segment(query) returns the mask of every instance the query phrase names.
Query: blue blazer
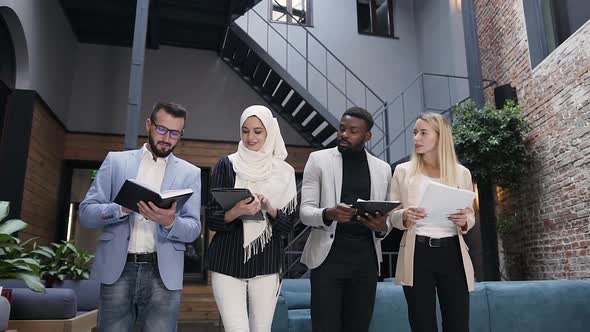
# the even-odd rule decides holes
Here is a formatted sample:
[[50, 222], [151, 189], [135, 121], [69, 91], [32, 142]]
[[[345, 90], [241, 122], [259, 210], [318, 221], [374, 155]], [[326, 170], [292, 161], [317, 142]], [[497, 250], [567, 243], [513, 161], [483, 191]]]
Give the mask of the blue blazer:
[[[110, 152], [102, 164], [90, 189], [80, 206], [80, 221], [82, 226], [90, 228], [103, 228], [102, 233], [99, 237], [92, 272], [92, 278], [104, 284], [112, 284], [118, 280], [125, 266], [128, 249], [130, 230], [130, 219], [135, 213], [122, 217], [120, 206], [113, 201], [126, 179], [136, 178], [141, 158], [141, 149], [121, 152]], [[180, 189], [191, 188], [194, 193], [180, 210], [176, 211], [175, 223], [169, 230], [159, 224], [157, 228], [157, 246], [158, 266], [161, 278], [168, 290], [182, 290], [185, 244], [192, 242], [200, 235], [201, 228], [200, 217], [201, 194], [200, 168], [170, 154], [168, 160], [161, 188], [162, 191]]]

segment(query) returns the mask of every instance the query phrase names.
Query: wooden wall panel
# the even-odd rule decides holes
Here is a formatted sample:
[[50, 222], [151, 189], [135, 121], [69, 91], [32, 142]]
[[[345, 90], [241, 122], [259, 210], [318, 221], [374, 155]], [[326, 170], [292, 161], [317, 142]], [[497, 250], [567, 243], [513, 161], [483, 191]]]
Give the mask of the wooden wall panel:
[[40, 238], [36, 240], [39, 244], [47, 244], [54, 241], [56, 237], [59, 193], [62, 170], [64, 147], [64, 142], [66, 134], [65, 130], [57, 120], [52, 116], [51, 112], [39, 98], [35, 103], [26, 171], [24, 190], [23, 195], [21, 216], [29, 225], [25, 230], [19, 233], [19, 237], [26, 238], [34, 236]]
[[[82, 160], [103, 161], [109, 151], [118, 151], [123, 150], [124, 137], [120, 135], [88, 134], [87, 133], [66, 133], [64, 159], [69, 160]], [[200, 167], [213, 167], [221, 157], [235, 152], [237, 143], [227, 142], [201, 141], [193, 140], [184, 140], [179, 143], [174, 152], [177, 156], [190, 162]], [[290, 146], [286, 146], [289, 154], [287, 161], [294, 167], [297, 172], [303, 172], [305, 164], [309, 155], [314, 149], [310, 147]], [[146, 141], [146, 137], [140, 137], [141, 144]]]

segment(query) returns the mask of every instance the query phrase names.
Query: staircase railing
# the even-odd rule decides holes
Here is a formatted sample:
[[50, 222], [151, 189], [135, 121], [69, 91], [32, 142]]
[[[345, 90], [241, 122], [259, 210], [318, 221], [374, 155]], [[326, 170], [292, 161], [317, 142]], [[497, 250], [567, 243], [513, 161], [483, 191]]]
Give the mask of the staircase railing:
[[[378, 157], [386, 159], [391, 163], [409, 157], [413, 143], [413, 128], [416, 116], [423, 112], [437, 112], [447, 116], [452, 122], [453, 116], [453, 106], [461, 103], [469, 98], [468, 77], [453, 75], [426, 73], [421, 73], [408, 84], [397, 96], [373, 113], [375, 119], [382, 118], [387, 119], [386, 114], [391, 113], [401, 120], [397, 125], [398, 129], [390, 139], [383, 137], [372, 143], [373, 153]], [[289, 264], [287, 271], [291, 271], [300, 260], [301, 251], [292, 250], [293, 245], [311, 228], [307, 225], [302, 231], [291, 238], [285, 249], [285, 254], [289, 257], [296, 256], [294, 260], [288, 259]], [[384, 131], [390, 131], [389, 126], [395, 125], [388, 122], [380, 123], [376, 121], [375, 127]], [[392, 255], [398, 255], [394, 253], [384, 253], [388, 261], [389, 276], [392, 276]], [[491, 80], [484, 80], [484, 91], [497, 83]], [[384, 142], [383, 149], [375, 151], [374, 147]], [[297, 219], [296, 226], [302, 222]], [[378, 127], [383, 125], [383, 129]]]
[[[369, 111], [387, 109], [387, 103], [340, 59], [305, 26], [299, 23], [297, 19], [275, 0], [268, 0], [273, 1], [273, 5], [280, 7], [292, 19], [293, 23], [289, 24], [277, 22], [272, 23], [257, 11], [256, 7], [250, 9], [235, 23], [243, 29], [249, 35], [311, 94], [338, 120], [346, 109], [353, 106], [363, 107]], [[368, 148], [373, 151], [377, 149], [385, 152], [384, 159], [389, 160], [385, 147], [388, 140], [388, 112], [384, 112], [375, 119], [376, 124], [372, 140], [379, 143], [370, 143]], [[331, 123], [334, 127], [338, 128], [339, 123]], [[334, 140], [331, 136], [327, 141]]]
[[[436, 112], [447, 115], [452, 121], [452, 107], [469, 98], [468, 77], [454, 75], [427, 73], [419, 73], [391, 102], [386, 102], [331, 51], [305, 26], [299, 23], [297, 19], [275, 0], [271, 0], [275, 6], [281, 7], [286, 14], [292, 18], [293, 24], [270, 22], [253, 7], [234, 23], [242, 28], [267, 53], [275, 60], [337, 119], [341, 116], [346, 109], [353, 106], [363, 107], [372, 113], [375, 123], [372, 133], [372, 138], [367, 147], [376, 156], [390, 163], [408, 157], [413, 143], [412, 130], [416, 117], [423, 112]], [[287, 274], [299, 262], [302, 251], [293, 250], [293, 246], [308, 232], [310, 227], [306, 226], [300, 233], [290, 236], [285, 251], [286, 256], [297, 258], [288, 260]], [[389, 265], [389, 276], [392, 276], [392, 257], [398, 252], [385, 252]], [[484, 90], [497, 83], [490, 80], [484, 80]], [[334, 127], [338, 128], [338, 123], [331, 123]], [[334, 140], [333, 135], [325, 141]], [[298, 218], [296, 227], [302, 222]], [[318, 131], [324, 128], [319, 126]]]
[[[383, 149], [371, 151], [378, 157], [383, 158], [387, 157], [390, 163], [398, 161], [409, 156], [413, 143], [413, 127], [417, 116], [424, 112], [436, 112], [447, 116], [452, 122], [453, 118], [453, 106], [461, 103], [469, 98], [469, 78], [464, 76], [428, 73], [419, 73], [397, 96], [373, 113], [374, 118], [387, 118], [385, 125], [390, 135], [384, 138], [385, 144], [380, 144]], [[484, 79], [484, 90], [496, 84], [495, 81]], [[390, 123], [388, 119], [395, 119], [400, 121]], [[381, 141], [373, 142], [376, 146]]]

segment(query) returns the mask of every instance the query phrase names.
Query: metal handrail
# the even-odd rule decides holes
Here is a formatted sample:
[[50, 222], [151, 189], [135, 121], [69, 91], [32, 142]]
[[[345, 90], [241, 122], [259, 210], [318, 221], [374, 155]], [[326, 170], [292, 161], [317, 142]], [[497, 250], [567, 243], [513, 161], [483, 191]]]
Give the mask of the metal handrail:
[[[271, 28], [281, 39], [285, 41], [288, 46], [291, 46], [292, 49], [304, 59], [305, 59], [306, 65], [309, 65], [318, 73], [349, 102], [355, 106], [359, 106], [347, 96], [349, 95], [345, 90], [344, 92], [336, 85], [317, 67], [310, 61], [307, 56], [303, 55], [295, 46], [265, 19], [256, 9], [252, 8], [248, 12], [253, 12], [266, 23], [267, 27]], [[377, 99], [383, 103], [383, 99], [378, 96], [374, 91], [346, 66], [342, 62], [339, 58], [335, 57], [335, 55], [320, 42], [320, 44], [324, 47], [325, 51], [331, 55], [336, 60], [351, 74], [364, 86], [364, 88], [371, 92]], [[319, 40], [301, 24], [297, 23], [299, 26], [304, 28], [308, 34], [312, 36], [315, 40], [319, 42]], [[309, 88], [307, 85], [305, 89]], [[268, 48], [266, 51], [268, 52]], [[287, 14], [291, 15], [290, 13]], [[365, 102], [366, 104], [366, 97]]]
[[[387, 103], [340, 59], [305, 26], [301, 24], [293, 14], [275, 0], [271, 0], [273, 5], [280, 8], [294, 23], [286, 25], [286, 31], [281, 32], [273, 25], [271, 20], [266, 18], [254, 6], [247, 11], [245, 17], [246, 22], [245, 33], [250, 36], [250, 13], [259, 18], [266, 27], [266, 50], [261, 42], [259, 44], [266, 52], [270, 52], [270, 38], [269, 31], [274, 31], [273, 35], [278, 35], [280, 41], [285, 43], [286, 50], [285, 55], [285, 63], [280, 65], [289, 73], [289, 63], [290, 53], [303, 59], [301, 63], [305, 65], [305, 82], [304, 86], [309, 92], [310, 84], [310, 72], [321, 80], [325, 80], [325, 95], [321, 96], [328, 112], [331, 112], [331, 105], [337, 105], [330, 103], [332, 93], [336, 93], [338, 98], [348, 106], [359, 106], [364, 96], [364, 108], [369, 110], [369, 104], [377, 106], [378, 110], [386, 109]], [[302, 28], [305, 33], [305, 55], [289, 39], [290, 26]], [[312, 62], [309, 53], [309, 46], [310, 35], [311, 40], [315, 40], [320, 48], [320, 54], [325, 53], [325, 70], [319, 69], [323, 65]], [[331, 64], [338, 66], [337, 72], [343, 73], [343, 82], [336, 83], [329, 75]], [[389, 135], [387, 125], [380, 125], [376, 120], [375, 127], [387, 143]], [[354, 80], [354, 90], [359, 93], [349, 93], [349, 80]], [[370, 151], [378, 145], [371, 142], [366, 147]], [[388, 122], [388, 114], [384, 114], [384, 123]], [[389, 160], [388, 151], [385, 159]], [[239, 27], [237, 22], [232, 23]], [[352, 100], [353, 95], [357, 101]], [[373, 136], [378, 139], [378, 135]]]
[[[285, 246], [285, 249], [287, 249], [291, 247], [307, 230], [311, 228], [311, 226], [306, 226], [300, 233]], [[299, 221], [301, 220], [300, 218]]]
[[349, 72], [360, 82], [375, 96], [377, 97], [382, 104], [386, 102], [382, 98], [367, 85], [347, 66], [334, 54], [306, 27], [297, 21], [297, 19], [290, 13], [288, 11], [285, 7], [280, 4], [275, 0], [272, 1], [284, 10], [286, 14], [291, 17], [296, 24], [302, 28], [314, 39], [336, 60]]
[[[422, 84], [421, 89], [421, 93], [422, 111], [435, 111], [444, 114], [449, 113], [452, 119], [452, 109], [454, 105], [464, 102], [469, 96], [453, 104], [450, 99], [451, 99], [450, 88], [451, 90], [451, 79], [460, 80], [468, 80], [470, 77], [457, 75], [430, 73], [420, 73], [396, 96], [388, 103], [385, 105], [389, 106], [394, 105], [400, 98], [402, 101], [402, 111], [403, 127], [392, 139], [387, 141], [383, 150], [376, 154], [377, 157], [381, 156], [385, 153], [390, 154], [389, 148], [401, 137], [406, 133], [409, 128], [415, 122], [411, 121], [406, 124], [405, 108], [406, 104], [404, 98], [409, 89], [413, 87], [416, 82], [420, 79]], [[445, 109], [440, 109], [427, 107], [424, 92], [424, 77], [438, 77], [447, 79], [447, 87], [449, 90], [449, 107]], [[380, 108], [373, 113], [374, 118], [386, 113], [390, 110], [386, 108]], [[484, 90], [498, 83], [488, 79], [481, 80], [487, 84], [482, 87]], [[404, 152], [406, 156], [408, 154], [406, 142], [404, 145]], [[386, 126], [390, 125], [387, 122]]]
[[[469, 77], [467, 76], [463, 76], [444, 74], [430, 73], [420, 72], [413, 80], [402, 89], [400, 93], [399, 93], [393, 98], [388, 102], [383, 105], [392, 105], [396, 101], [420, 78], [424, 76], [442, 77], [446, 78], [467, 79], [468, 81]], [[486, 79], [482, 79], [483, 82], [488, 82], [489, 84], [483, 87], [484, 90], [493, 85], [497, 84], [497, 82], [493, 80]], [[371, 114], [375, 116], [378, 112], [382, 110], [382, 107], [381, 107]]]

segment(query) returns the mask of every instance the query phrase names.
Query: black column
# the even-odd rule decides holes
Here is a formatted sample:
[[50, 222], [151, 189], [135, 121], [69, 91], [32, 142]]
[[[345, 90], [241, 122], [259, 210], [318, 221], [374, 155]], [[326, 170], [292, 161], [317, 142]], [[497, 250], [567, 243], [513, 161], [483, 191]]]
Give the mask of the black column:
[[483, 180], [478, 182], [478, 188], [480, 220], [481, 235], [483, 255], [483, 280], [488, 281], [495, 281], [500, 280], [499, 263], [495, 209], [496, 203], [496, 196], [495, 187], [492, 180]]
[[0, 145], [2, 141], [2, 133], [4, 125], [4, 121], [8, 96], [10, 95], [11, 91], [1, 79], [0, 82]]
[[1, 178], [0, 193], [0, 200], [7, 201], [11, 203], [9, 218], [20, 218], [28, 156], [31, 134], [34, 106], [36, 95], [35, 91], [27, 90], [17, 90], [11, 95], [7, 105], [4, 117], [4, 125], [0, 147], [0, 174]]
[[470, 96], [476, 103], [479, 107], [483, 106], [485, 101], [484, 99], [482, 78], [478, 31], [473, 0], [462, 0], [462, 10], [464, 34], [467, 66], [469, 86]]

